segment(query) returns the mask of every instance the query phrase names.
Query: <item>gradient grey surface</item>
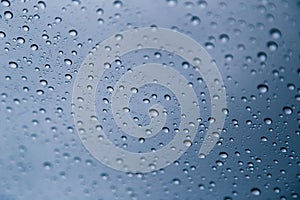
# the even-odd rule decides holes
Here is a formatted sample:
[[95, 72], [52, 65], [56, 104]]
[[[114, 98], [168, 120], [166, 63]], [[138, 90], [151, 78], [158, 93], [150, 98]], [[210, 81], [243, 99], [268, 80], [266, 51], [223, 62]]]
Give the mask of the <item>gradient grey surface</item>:
[[[299, 1], [204, 1], [154, 1], [47, 1], [38, 3], [33, 1], [1, 1], [0, 10], [0, 85], [1, 91], [0, 118], [1, 122], [0, 129], [1, 136], [0, 145], [0, 199], [7, 199], [188, 199], [299, 199], [299, 102], [300, 98], [299, 65]], [[127, 174], [110, 169], [93, 158], [83, 146], [75, 130], [72, 114], [71, 103], [73, 84], [80, 66], [89, 51], [98, 43], [116, 33], [138, 27], [153, 26], [173, 29], [188, 35], [204, 46], [216, 63], [226, 86], [228, 114], [224, 125], [225, 130], [213, 151], [204, 159], [199, 160], [197, 154], [207, 130], [210, 108], [208, 91], [202, 77], [193, 77], [192, 68], [179, 57], [165, 52], [159, 52], [161, 56], [153, 50], [145, 50], [126, 55], [121, 60], [125, 68], [151, 62], [166, 63], [178, 69], [181, 74], [192, 80], [202, 104], [200, 108], [202, 120], [194, 143], [182, 157], [166, 168], [147, 174]], [[132, 105], [156, 93], [156, 98], [151, 99], [149, 106], [159, 101], [174, 112], [173, 117], [166, 122], [170, 130], [175, 130], [178, 119], [177, 101], [170, 90], [150, 85], [132, 98]], [[109, 136], [117, 145], [133, 150], [137, 149], [147, 152], [153, 147], [161, 148], [161, 141], [170, 141], [175, 133], [171, 131], [149, 141], [140, 142], [131, 137], [111, 134]], [[108, 88], [122, 75], [115, 70], [108, 73], [98, 87]], [[139, 103], [133, 112], [147, 124], [146, 107]], [[102, 113], [109, 109], [99, 92], [97, 112]], [[115, 127], [102, 127], [112, 134]], [[113, 69], [118, 68], [119, 61], [115, 61]], [[166, 100], [165, 94], [171, 95], [171, 101]]]

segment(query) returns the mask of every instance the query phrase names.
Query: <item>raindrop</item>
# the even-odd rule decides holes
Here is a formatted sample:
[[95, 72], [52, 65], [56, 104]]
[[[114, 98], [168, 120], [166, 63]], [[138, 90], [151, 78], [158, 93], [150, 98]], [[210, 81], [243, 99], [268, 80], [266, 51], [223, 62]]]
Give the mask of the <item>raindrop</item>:
[[200, 18], [196, 16], [192, 16], [190, 22], [191, 20], [191, 24], [194, 26], [196, 26], [200, 24], [201, 22]]
[[0, 32], [0, 38], [5, 38], [6, 36], [5, 32], [1, 31]]
[[219, 37], [220, 41], [223, 43], [225, 43], [229, 41], [229, 36], [226, 34], [221, 34]]
[[47, 84], [48, 84], [46, 80], [40, 80], [40, 84], [43, 86], [47, 86]]
[[76, 30], [73, 29], [69, 31], [69, 34], [72, 36], [77, 36], [77, 34], [78, 34]]
[[260, 189], [256, 188], [252, 188], [251, 191], [252, 194], [256, 196], [259, 196], [261, 193]]
[[65, 59], [64, 61], [66, 64], [67, 65], [72, 65], [72, 61], [69, 59]]
[[122, 8], [123, 4], [122, 1], [116, 0], [118, 1], [114, 1], [113, 4], [115, 8]]
[[139, 138], [139, 143], [144, 143], [145, 141], [145, 139], [143, 138]]
[[69, 74], [65, 74], [65, 78], [68, 80], [71, 80], [72, 78], [73, 77]]
[[261, 140], [264, 142], [268, 141], [268, 138], [264, 136], [260, 138], [262, 139]]
[[145, 104], [149, 104], [150, 102], [150, 100], [146, 98], [147, 99], [143, 99], [143, 101]]
[[190, 147], [192, 145], [192, 141], [188, 139], [187, 140], [183, 140], [185, 141], [183, 142], [186, 147]]
[[17, 68], [18, 68], [18, 64], [15, 62], [9, 62], [9, 66], [14, 69]]
[[268, 125], [272, 124], [272, 119], [270, 118], [266, 118], [265, 117], [264, 122]]
[[272, 28], [270, 31], [270, 35], [271, 35], [273, 39], [279, 39], [281, 37], [281, 33], [280, 30], [279, 30], [276, 28]]
[[177, 5], [177, 0], [167, 0], [167, 2], [168, 6], [173, 7]]
[[22, 37], [18, 37], [17, 39], [18, 43], [23, 44], [25, 43], [25, 39]]
[[267, 92], [268, 92], [268, 86], [264, 84], [259, 84], [257, 87], [257, 88], [261, 94], [263, 94]]
[[35, 51], [38, 50], [38, 46], [36, 44], [32, 44], [31, 46], [31, 50]]
[[276, 42], [271, 41], [267, 43], [267, 47], [268, 47], [270, 51], [276, 51], [278, 48], [278, 46]]
[[173, 184], [178, 185], [181, 183], [180, 179], [174, 178], [176, 179], [173, 179], [172, 183], [173, 181]]
[[292, 108], [288, 106], [284, 106], [286, 107], [283, 107], [283, 112], [288, 115], [292, 114], [293, 112]]
[[5, 11], [4, 13], [4, 17], [7, 19], [12, 19], [13, 17], [13, 13], [9, 11]]
[[219, 155], [220, 157], [225, 159], [226, 157], [227, 159], [228, 155], [226, 152], [220, 152]]
[[98, 8], [96, 11], [97, 14], [100, 15], [104, 14], [104, 10], [102, 8]]
[[151, 117], [152, 118], [156, 117], [160, 114], [159, 113], [156, 109], [151, 109], [150, 108], [149, 113]]
[[206, 155], [202, 153], [201, 153], [197, 156], [200, 156], [198, 157], [202, 159], [206, 158]]
[[172, 100], [171, 99], [170, 95], [164, 95], [165, 100], [170, 101], [168, 100]]
[[2, 5], [6, 7], [9, 7], [10, 6], [10, 2], [7, 0], [1, 0]]
[[45, 9], [46, 7], [46, 3], [44, 1], [40, 1], [39, 0], [38, 5], [41, 9]]
[[47, 161], [48, 162], [44, 162], [43, 165], [46, 170], [50, 170], [52, 168], [52, 164], [51, 163]]
[[257, 56], [259, 59], [259, 60], [263, 62], [267, 60], [267, 54], [264, 52], [259, 52], [257, 55]]

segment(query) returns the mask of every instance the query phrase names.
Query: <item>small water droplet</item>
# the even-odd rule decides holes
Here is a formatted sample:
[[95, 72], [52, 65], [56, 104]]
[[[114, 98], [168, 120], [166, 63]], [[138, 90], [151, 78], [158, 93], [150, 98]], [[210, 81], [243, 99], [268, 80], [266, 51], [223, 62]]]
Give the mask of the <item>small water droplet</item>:
[[7, 0], [1, 0], [2, 5], [6, 7], [9, 7], [10, 6], [10, 2]]
[[220, 152], [219, 155], [220, 157], [225, 159], [226, 157], [227, 159], [228, 155], [226, 152]]
[[12, 19], [13, 17], [13, 13], [9, 11], [5, 11], [4, 13], [4, 17], [7, 19]]
[[257, 90], [258, 89], [260, 93], [264, 94], [264, 93], [268, 92], [268, 86], [264, 84], [260, 84], [257, 86]]
[[178, 0], [167, 0], [167, 2], [168, 6], [172, 7], [176, 6], [178, 2], [176, 1]]
[[5, 38], [6, 36], [5, 32], [1, 31], [0, 32], [0, 38]]
[[174, 178], [176, 179], [173, 179], [172, 183], [173, 181], [173, 184], [178, 185], [181, 183], [180, 179]]
[[275, 42], [271, 41], [267, 43], [267, 47], [268, 47], [270, 51], [276, 51], [278, 48], [278, 44]]
[[33, 44], [30, 46], [31, 50], [36, 51], [38, 50], [38, 46], [35, 44]]
[[115, 8], [122, 8], [123, 4], [123, 2], [118, 0], [116, 1], [114, 1], [113, 4]]
[[270, 118], [266, 118], [265, 117], [264, 122], [268, 125], [272, 124], [272, 119]]
[[139, 143], [144, 143], [145, 141], [145, 139], [143, 138], [139, 138]]
[[251, 191], [252, 194], [256, 196], [259, 196], [261, 193], [260, 189], [256, 188], [252, 188]]
[[9, 66], [14, 69], [17, 68], [18, 68], [18, 64], [15, 62], [9, 62]]
[[279, 39], [281, 37], [281, 33], [280, 30], [279, 30], [276, 28], [272, 28], [270, 31], [270, 35], [271, 35], [273, 39]]
[[190, 22], [191, 20], [191, 24], [194, 26], [196, 26], [200, 24], [201, 22], [200, 18], [196, 16], [192, 16]]
[[77, 34], [78, 34], [76, 30], [73, 29], [69, 31], [69, 34], [72, 36], [77, 36]]
[[68, 80], [71, 80], [72, 78], [71, 74], [65, 74], [65, 78]]
[[52, 164], [49, 162], [47, 161], [43, 163], [43, 165], [46, 170], [50, 170], [52, 168]]
[[187, 140], [183, 140], [185, 141], [183, 142], [185, 146], [190, 147], [192, 145], [192, 141], [188, 139]]
[[69, 59], [65, 59], [64, 61], [66, 64], [67, 65], [72, 65], [72, 61]]
[[283, 112], [288, 115], [292, 114], [293, 112], [292, 108], [288, 106], [284, 106], [286, 107], [283, 107]]
[[156, 117], [160, 114], [159, 113], [156, 109], [151, 109], [150, 108], [149, 113], [151, 117], [152, 118]]

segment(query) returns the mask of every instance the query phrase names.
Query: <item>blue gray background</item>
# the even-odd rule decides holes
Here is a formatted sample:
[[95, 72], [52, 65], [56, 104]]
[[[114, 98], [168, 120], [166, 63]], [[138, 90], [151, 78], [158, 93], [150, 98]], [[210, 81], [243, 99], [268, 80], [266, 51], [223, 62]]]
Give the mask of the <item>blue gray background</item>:
[[[0, 6], [0, 189], [0, 200], [44, 199], [195, 199], [300, 199], [299, 123], [300, 79], [300, 23], [300, 2], [295, 0], [223, 1], [136, 0], [120, 1], [86, 1], [72, 0], [64, 1], [54, 0], [48, 1], [2, 0]], [[148, 27], [151, 26], [170, 28], [188, 35], [205, 47], [218, 66], [226, 86], [229, 113], [219, 142], [210, 154], [204, 159], [198, 159], [197, 153], [206, 130], [210, 110], [209, 99], [205, 83], [189, 74], [182, 66], [183, 58], [160, 51], [161, 57], [157, 57], [156, 50], [150, 49], [130, 53], [121, 58], [122, 65], [126, 68], [149, 62], [166, 63], [173, 66], [187, 78], [191, 79], [201, 103], [201, 122], [195, 142], [181, 158], [166, 168], [145, 174], [135, 174], [118, 172], [105, 166], [91, 156], [83, 146], [74, 128], [71, 104], [71, 99], [74, 80], [83, 60], [94, 46], [113, 34], [136, 27]], [[145, 97], [158, 96], [150, 104], [159, 101], [174, 113], [168, 120], [166, 125], [170, 130], [168, 134], [163, 133], [142, 143], [136, 139], [114, 130], [115, 126], [108, 106], [103, 101], [103, 95], [109, 97], [106, 87], [114, 83], [121, 74], [119, 70], [111, 70], [105, 75], [114, 77], [100, 84], [96, 105], [99, 116], [107, 116], [108, 121], [104, 129], [108, 131], [113, 130], [109, 136], [115, 144], [131, 150], [149, 151], [152, 147], [159, 148], [162, 143], [170, 141], [174, 132], [174, 123], [179, 123], [178, 119], [179, 111], [176, 99], [168, 89], [153, 85], [142, 88], [131, 100], [133, 111], [146, 125], [148, 119], [146, 113], [147, 109], [142, 101]], [[120, 63], [112, 63], [112, 69], [116, 69]], [[164, 97], [167, 93], [172, 97], [168, 102]], [[106, 105], [108, 112], [103, 114]]]

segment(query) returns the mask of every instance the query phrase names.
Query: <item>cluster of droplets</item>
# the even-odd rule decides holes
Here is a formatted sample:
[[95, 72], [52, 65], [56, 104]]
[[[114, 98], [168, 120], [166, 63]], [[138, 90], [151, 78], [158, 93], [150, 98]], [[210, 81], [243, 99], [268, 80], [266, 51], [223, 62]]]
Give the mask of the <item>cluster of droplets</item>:
[[[262, 181], [265, 175], [269, 180], [276, 179], [279, 185], [267, 183], [265, 187], [258, 184], [249, 186], [248, 192], [251, 198], [265, 195], [264, 190], [271, 190], [282, 199], [299, 198], [297, 191], [293, 191], [288, 183], [284, 186], [279, 184], [290, 172], [288, 168], [299, 164], [297, 154], [289, 145], [294, 137], [294, 132], [299, 136], [299, 131], [279, 130], [280, 126], [287, 127], [288, 123], [298, 122], [299, 111], [298, 104], [300, 100], [299, 87], [296, 81], [282, 74], [287, 72], [289, 66], [276, 68], [270, 65], [276, 53], [284, 49], [283, 40], [287, 32], [275, 25], [277, 15], [268, 13], [268, 9], [275, 7], [272, 2], [262, 2], [263, 5], [256, 6], [258, 11], [266, 16], [267, 24], [259, 23], [253, 26], [249, 25], [251, 31], [255, 27], [268, 35], [257, 51], [250, 52], [246, 42], [242, 41], [234, 47], [240, 52], [245, 52], [249, 54], [245, 56], [247, 63], [243, 67], [248, 70], [257, 61], [261, 69], [256, 68], [251, 70], [251, 74], [258, 75], [260, 70], [270, 69], [273, 80], [279, 80], [283, 87], [282, 91], [293, 95], [293, 99], [278, 105], [278, 112], [274, 115], [270, 112], [257, 111], [253, 104], [261, 98], [266, 100], [266, 105], [270, 106], [280, 98], [284, 99], [270, 79], [268, 81], [260, 80], [250, 86], [256, 90], [249, 97], [243, 96], [241, 100], [245, 108], [252, 115], [247, 120], [230, 110], [231, 114], [227, 131], [217, 144], [216, 157], [210, 160], [204, 155], [200, 155], [201, 162], [175, 161], [172, 165], [182, 168], [181, 172], [168, 179], [163, 187], [164, 194], [171, 198], [182, 197], [178, 194], [172, 194], [172, 188], [184, 187], [184, 191], [188, 193], [203, 191], [213, 194], [218, 190], [219, 180], [210, 180], [209, 175], [199, 177], [199, 171], [203, 168], [202, 162], [208, 162], [207, 166], [215, 173], [221, 174], [220, 178], [228, 181], [232, 175], [233, 182], [233, 191], [223, 199], [233, 199], [237, 196], [242, 198], [245, 191], [239, 191], [239, 180], [252, 180], [255, 176]], [[9, 73], [5, 74], [4, 78], [11, 86], [16, 82], [20, 82], [21, 91], [25, 92], [23, 97], [12, 97], [8, 91], [1, 92], [1, 103], [5, 111], [4, 115], [10, 116], [17, 115], [17, 112], [23, 105], [26, 109], [27, 102], [32, 102], [37, 105], [51, 101], [50, 95], [58, 102], [55, 107], [45, 107], [32, 111], [33, 117], [28, 116], [28, 122], [22, 129], [34, 143], [42, 140], [44, 136], [38, 131], [31, 131], [30, 127], [50, 127], [47, 134], [52, 137], [45, 139], [45, 144], [51, 144], [52, 138], [57, 144], [65, 133], [75, 135], [72, 126], [64, 121], [64, 114], [69, 112], [63, 103], [69, 101], [70, 92], [59, 93], [57, 88], [68, 87], [76, 74], [75, 70], [65, 70], [76, 68], [78, 55], [85, 46], [97, 41], [90, 38], [85, 41], [79, 39], [84, 34], [74, 26], [66, 25], [69, 20], [61, 16], [52, 16], [51, 20], [41, 30], [35, 39], [29, 37], [36, 28], [32, 22], [41, 18], [40, 13], [32, 14], [29, 8], [21, 9], [21, 15], [12, 10], [12, 6], [18, 2], [6, 0], [1, 0], [2, 9], [0, 14], [6, 23], [12, 23], [20, 16], [28, 22], [20, 25], [19, 35], [12, 35], [8, 29], [0, 27], [0, 39], [5, 54], [19, 49], [35, 56], [23, 56], [19, 58], [7, 56], [4, 64]], [[71, 173], [66, 169], [61, 169], [65, 162], [67, 166], [78, 166], [96, 171], [98, 170], [96, 162], [84, 156], [73, 154], [71, 147], [74, 143], [74, 136], [71, 144], [64, 144], [64, 151], [56, 147], [53, 151], [56, 159], [46, 159], [41, 164], [53, 183], [70, 179]], [[166, 178], [165, 174], [169, 174], [168, 169], [155, 170], [148, 175], [129, 173], [114, 179], [114, 172], [99, 172], [98, 177], [87, 183], [90, 176], [78, 174], [79, 183], [84, 187], [84, 193], [88, 196], [94, 192], [91, 188], [103, 187], [102, 181], [110, 186], [109, 190], [117, 197], [119, 192], [118, 184], [110, 182], [114, 180], [125, 185], [127, 180], [133, 180], [137, 179], [147, 183], [145, 195], [150, 197], [154, 187], [151, 181], [151, 176]], [[214, 35], [209, 35], [203, 43], [207, 50], [213, 52], [220, 48], [231, 47], [244, 30], [238, 26], [238, 22], [242, 26], [249, 23], [237, 18], [229, 17], [227, 23], [237, 25], [233, 28], [216, 32]], [[205, 12], [210, 5], [210, 1], [182, 2], [175, 0], [166, 0], [166, 5], [172, 9], [183, 6], [188, 12], [183, 20], [187, 25], [198, 30], [206, 23], [206, 19], [192, 9], [196, 8]], [[247, 140], [255, 138], [266, 148], [274, 148], [279, 155], [288, 159], [287, 168], [282, 167], [273, 173], [269, 172], [272, 167], [276, 168], [282, 160], [276, 156], [269, 166], [263, 153], [254, 155], [255, 148], [250, 148], [243, 151], [231, 150], [239, 147], [230, 147], [240, 143], [239, 137], [246, 137], [241, 146], [247, 144]], [[102, 7], [93, 8], [85, 7], [82, 1], [72, 0], [72, 5], [77, 6], [82, 5], [81, 10], [93, 10], [98, 24], [104, 25], [110, 21], [113, 17], [107, 17], [109, 12]], [[126, 8], [125, 2], [117, 0], [112, 2], [113, 8], [118, 11], [114, 16], [114, 19], [122, 18], [122, 10]], [[229, 68], [231, 62], [239, 59], [239, 55], [229, 51], [224, 51], [224, 65]], [[126, 194], [133, 199], [138, 199], [138, 190], [134, 187], [128, 186], [125, 190]], [[50, 6], [43, 1], [38, 1], [33, 7], [35, 11], [42, 11]], [[45, 50], [48, 46], [56, 50], [57, 55], [52, 51], [54, 57], [58, 57], [58, 65], [54, 60], [49, 61], [49, 56]], [[69, 40], [73, 42], [70, 54], [58, 45]], [[35, 81], [23, 69], [32, 68], [38, 77]], [[29, 146], [19, 145], [18, 149], [21, 155], [28, 154]], [[219, 2], [218, 8], [225, 10], [229, 8], [230, 2]], [[227, 76], [226, 80], [230, 83], [237, 80], [235, 73]], [[250, 136], [244, 130], [244, 126], [257, 133]], [[56, 120], [61, 120], [65, 127], [62, 131], [57, 125]], [[209, 22], [213, 28], [219, 27], [218, 20]], [[258, 43], [258, 38], [250, 37], [249, 39], [254, 45]], [[238, 164], [237, 175], [233, 175], [235, 168], [229, 164]], [[173, 101], [172, 96], [167, 94], [163, 97], [168, 101]], [[185, 145], [193, 147], [193, 143], [189, 140], [184, 140]], [[300, 78], [300, 67], [292, 72]], [[142, 144], [146, 143], [147, 139], [139, 137], [138, 142]], [[207, 17], [221, 18], [207, 11]], [[172, 129], [164, 126], [163, 131], [169, 134]], [[181, 63], [184, 69], [192, 67], [187, 63]], [[233, 96], [228, 98], [233, 101], [238, 101], [238, 96]], [[148, 105], [152, 99], [144, 98], [143, 102]], [[67, 26], [63, 31], [57, 31], [59, 26]], [[290, 188], [291, 196], [286, 195], [286, 188]], [[207, 129], [200, 119], [200, 128]], [[61, 9], [65, 13], [70, 7], [66, 6]], [[161, 53], [157, 52], [154, 57], [161, 58]], [[242, 80], [235, 82], [234, 86], [238, 87]], [[289, 60], [294, 52], [283, 59]], [[192, 189], [192, 185], [197, 185], [198, 190]], [[41, 60], [37, 61], [37, 55], [41, 55]], [[60, 75], [50, 73], [61, 71]], [[20, 163], [19, 170], [25, 169]], [[239, 132], [239, 136], [235, 136], [235, 131]], [[57, 65], [64, 70], [57, 70]], [[230, 113], [226, 108], [223, 113]], [[152, 116], [157, 114], [153, 109]], [[35, 97], [41, 98], [40, 103]], [[14, 76], [20, 71], [20, 76]], [[107, 89], [113, 92], [113, 87]], [[126, 136], [121, 139], [126, 142]], [[199, 83], [204, 82], [200, 78]], [[109, 99], [103, 100], [109, 103]], [[296, 178], [300, 178], [299, 172]], [[232, 124], [233, 130], [229, 129]], [[51, 76], [46, 76], [47, 72]], [[145, 58], [149, 58], [148, 54]], [[249, 160], [245, 156], [249, 156]]]

